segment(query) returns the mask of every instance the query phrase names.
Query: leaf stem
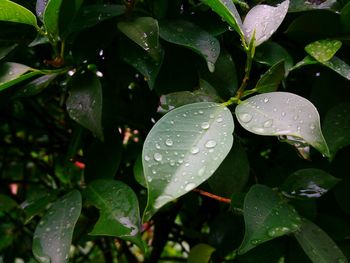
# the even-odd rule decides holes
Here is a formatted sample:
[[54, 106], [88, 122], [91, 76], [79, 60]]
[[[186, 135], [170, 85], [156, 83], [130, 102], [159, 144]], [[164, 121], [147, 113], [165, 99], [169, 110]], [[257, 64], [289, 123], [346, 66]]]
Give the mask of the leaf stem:
[[199, 194], [213, 199], [218, 201], [230, 204], [231, 203], [231, 199], [222, 197], [205, 191], [197, 188], [195, 189], [193, 189], [193, 191], [199, 193]]

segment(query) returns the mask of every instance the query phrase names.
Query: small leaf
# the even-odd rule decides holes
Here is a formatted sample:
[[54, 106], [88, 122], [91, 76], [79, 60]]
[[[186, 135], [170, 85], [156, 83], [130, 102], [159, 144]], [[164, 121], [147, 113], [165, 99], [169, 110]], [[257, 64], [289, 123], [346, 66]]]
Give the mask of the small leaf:
[[306, 143], [312, 146], [323, 154], [329, 157], [329, 150], [326, 142], [322, 134], [320, 123], [320, 118], [317, 110], [311, 102], [300, 96], [286, 92], [272, 92], [251, 97], [244, 101], [236, 107], [236, 115], [240, 124], [247, 130], [258, 135], [285, 136], [287, 140], [297, 148], [304, 148]]
[[45, 8], [43, 16], [43, 21], [46, 30], [49, 35], [50, 38], [54, 41], [58, 41], [59, 31], [59, 26], [60, 10], [63, 0], [48, 0], [48, 1]]
[[8, 196], [3, 194], [0, 194], [0, 212], [1, 212], [5, 211], [6, 212], [12, 209], [13, 208], [18, 206], [15, 200], [14, 200]]
[[71, 88], [70, 89], [69, 96], [66, 102], [67, 111], [70, 117], [84, 127], [88, 129], [93, 133], [99, 138], [102, 139], [103, 135], [101, 120], [102, 116], [102, 89], [101, 84], [99, 80], [95, 74], [89, 73], [85, 73], [83, 74], [76, 74], [70, 82], [69, 84]]
[[105, 4], [101, 5], [96, 5], [91, 5], [83, 6], [78, 13], [72, 23], [71, 32], [81, 31], [90, 27], [92, 27], [108, 19], [112, 19], [113, 18], [121, 15], [125, 13], [125, 5], [109, 5]]
[[86, 190], [86, 197], [90, 203], [97, 207], [100, 211], [100, 216], [90, 235], [99, 235], [114, 236], [133, 242], [141, 248], [143, 248], [143, 243], [140, 234], [140, 221], [139, 206], [136, 194], [133, 191], [130, 187], [120, 181], [110, 180], [96, 180], [89, 184]]
[[158, 21], [150, 17], [139, 17], [131, 21], [123, 21], [118, 23], [118, 29], [122, 32], [129, 38], [149, 53], [150, 56], [156, 61], [160, 61], [162, 57], [162, 50], [159, 43], [159, 30]]
[[120, 55], [123, 60], [127, 63], [132, 66], [137, 70], [143, 75], [145, 80], [148, 84], [150, 89], [153, 90], [157, 77], [161, 67], [164, 54], [164, 52], [160, 51], [158, 61], [156, 61], [146, 53], [138, 46], [132, 43], [121, 41], [120, 44]]
[[16, 93], [16, 97], [23, 97], [36, 95], [38, 94], [48, 87], [53, 80], [59, 75], [55, 73], [54, 74], [50, 74], [38, 77], [27, 84]]
[[336, 72], [345, 78], [349, 80], [350, 80], [350, 66], [342, 60], [337, 57], [334, 56], [333, 58], [328, 61], [324, 62], [323, 64], [329, 68]]
[[257, 46], [269, 39], [272, 35], [278, 28], [281, 24], [285, 17], [287, 13], [290, 1], [287, 0], [275, 7], [266, 5], [258, 5], [252, 8], [248, 13], [245, 18], [243, 25], [244, 35], [247, 43], [250, 43], [254, 33], [255, 39], [255, 45]]
[[144, 213], [144, 221], [148, 220], [156, 211], [166, 204], [185, 194], [208, 179], [215, 171], [226, 156], [231, 148], [233, 142], [233, 138], [232, 134], [234, 127], [232, 116], [229, 110], [225, 107], [215, 103], [209, 102], [201, 102], [183, 106], [171, 111], [158, 121], [149, 133], [145, 141], [143, 149], [143, 164], [145, 177], [147, 182], [148, 194], [148, 202], [147, 207]]
[[318, 198], [326, 193], [339, 182], [339, 179], [334, 177], [326, 172], [319, 169], [310, 168], [306, 169], [299, 170], [291, 174], [285, 181], [281, 187], [281, 192], [288, 197], [305, 199], [314, 198]]
[[215, 250], [215, 248], [207, 244], [197, 244], [197, 245], [192, 248], [191, 248], [187, 261], [187, 263], [207, 263], [211, 262], [211, 256], [212, 254]]
[[348, 102], [347, 104], [343, 103], [336, 106], [331, 109], [326, 115], [322, 126], [324, 135], [330, 150], [331, 157], [334, 158], [337, 151], [346, 146], [350, 145], [350, 120], [349, 115], [350, 109], [350, 105]]
[[328, 263], [332, 262], [343, 263], [347, 263], [348, 261], [341, 250], [338, 247], [334, 241], [321, 229], [310, 221], [304, 219], [300, 230], [295, 233], [294, 234], [297, 240], [305, 252], [313, 263]]
[[290, 12], [299, 12], [311, 10], [324, 9], [326, 10], [337, 11], [337, 1], [335, 0], [315, 1], [313, 2], [314, 1], [296, 0], [291, 1], [289, 11]]
[[228, 0], [203, 0], [203, 2], [207, 5], [212, 8], [212, 10], [222, 17], [232, 28], [238, 32], [240, 36], [244, 36], [243, 31], [242, 27], [243, 27], [241, 18], [235, 6], [232, 1]]
[[271, 189], [263, 185], [253, 185], [247, 194], [244, 201], [244, 206], [245, 234], [244, 239], [239, 249], [239, 254], [243, 254], [260, 244], [278, 237], [284, 235], [297, 231], [301, 224], [301, 219], [293, 207], [289, 205], [276, 193]]
[[171, 43], [177, 44], [185, 47], [190, 49], [199, 54], [206, 60], [208, 68], [210, 72], [214, 72], [216, 60], [218, 59], [220, 52], [220, 44], [218, 40], [210, 34], [191, 22], [183, 20], [177, 20], [173, 21], [164, 21], [160, 23], [160, 34], [161, 38]]
[[271, 67], [268, 71], [263, 74], [256, 85], [255, 90], [260, 93], [265, 93], [275, 91], [279, 88], [278, 87], [284, 78], [285, 74], [285, 63], [284, 61], [280, 61]]
[[342, 42], [341, 42], [337, 40], [323, 39], [325, 40], [321, 40], [313, 42], [309, 44], [305, 47], [305, 51], [310, 55], [316, 59], [318, 61], [322, 63], [330, 60], [340, 48], [342, 46]]
[[68, 262], [69, 253], [72, 240], [73, 230], [81, 212], [82, 202], [80, 192], [75, 189], [57, 201], [50, 207], [37, 226], [34, 233], [32, 250], [35, 257], [40, 263], [61, 263]]
[[31, 25], [37, 28], [38, 28], [37, 21], [35, 16], [32, 12], [20, 5], [14, 2], [7, 0], [1, 0], [0, 3], [0, 21], [5, 21], [10, 22], [21, 23]]

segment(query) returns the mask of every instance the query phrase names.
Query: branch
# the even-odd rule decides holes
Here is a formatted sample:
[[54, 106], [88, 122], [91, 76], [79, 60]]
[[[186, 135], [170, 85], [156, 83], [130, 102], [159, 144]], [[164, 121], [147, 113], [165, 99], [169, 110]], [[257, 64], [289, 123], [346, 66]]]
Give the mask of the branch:
[[201, 195], [211, 198], [220, 202], [226, 203], [230, 204], [231, 202], [232, 201], [228, 198], [223, 197], [207, 192], [203, 190], [199, 189], [195, 188], [197, 189], [193, 189], [193, 191], [199, 193]]

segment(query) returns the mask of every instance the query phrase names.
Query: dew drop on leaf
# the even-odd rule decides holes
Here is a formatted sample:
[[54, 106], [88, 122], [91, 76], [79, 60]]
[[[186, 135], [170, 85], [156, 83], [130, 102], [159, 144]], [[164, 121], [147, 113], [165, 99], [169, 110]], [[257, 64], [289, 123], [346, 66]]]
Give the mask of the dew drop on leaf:
[[206, 142], [205, 147], [208, 148], [214, 148], [216, 145], [217, 144], [216, 141], [212, 140], [210, 140]]
[[247, 113], [243, 113], [243, 114], [238, 115], [239, 118], [242, 122], [247, 123], [251, 121], [252, 119], [252, 115]]

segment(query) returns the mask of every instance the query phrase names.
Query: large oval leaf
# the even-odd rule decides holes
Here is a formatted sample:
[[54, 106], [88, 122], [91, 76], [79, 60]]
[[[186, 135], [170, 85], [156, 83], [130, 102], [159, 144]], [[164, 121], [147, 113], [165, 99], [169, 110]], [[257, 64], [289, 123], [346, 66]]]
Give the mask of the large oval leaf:
[[261, 185], [254, 185], [247, 194], [244, 201], [244, 209], [243, 209], [245, 225], [245, 234], [244, 239], [239, 249], [239, 254], [243, 254], [261, 243], [298, 230], [301, 224], [301, 219], [294, 208], [287, 204], [280, 196], [267, 186]]
[[204, 3], [212, 8], [212, 10], [222, 17], [226, 22], [242, 36], [244, 35], [243, 32], [242, 27], [243, 27], [242, 23], [241, 18], [235, 6], [232, 1], [228, 0], [203, 0]]
[[47, 5], [46, 3], [45, 9], [43, 15], [43, 21], [47, 32], [53, 41], [57, 41], [58, 40], [59, 32], [59, 26], [60, 8], [63, 1], [64, 0], [48, 0]]
[[122, 32], [129, 38], [149, 53], [150, 56], [156, 61], [160, 61], [162, 57], [162, 51], [161, 47], [159, 43], [159, 30], [158, 21], [151, 17], [140, 17], [130, 21], [123, 21], [118, 23], [118, 29]]
[[286, 92], [272, 92], [254, 96], [247, 99], [236, 107], [236, 114], [239, 122], [246, 130], [259, 135], [286, 136], [287, 141], [292, 144], [297, 148], [304, 148], [309, 144], [325, 155], [329, 157], [329, 152], [327, 144], [322, 134], [320, 124], [320, 118], [317, 110], [311, 102], [300, 96]]
[[160, 34], [161, 38], [169, 42], [177, 44], [183, 46], [192, 50], [201, 55], [207, 62], [208, 68], [212, 73], [215, 69], [215, 63], [219, 56], [220, 52], [220, 44], [218, 40], [210, 34], [194, 24], [188, 21], [182, 20], [177, 20], [173, 21], [165, 21], [160, 24]]
[[287, 13], [289, 5], [289, 0], [287, 0], [275, 7], [266, 5], [258, 5], [254, 7], [249, 11], [244, 20], [243, 25], [244, 35], [247, 43], [249, 44], [254, 34], [255, 38], [255, 45], [257, 46], [269, 39], [272, 35], [278, 28], [284, 19]]
[[67, 110], [70, 117], [84, 127], [88, 129], [98, 137], [101, 139], [103, 138], [103, 134], [101, 121], [102, 115], [102, 89], [101, 84], [99, 80], [96, 75], [89, 72], [89, 73], [80, 74], [74, 77], [69, 83], [71, 87], [68, 98], [66, 104]]
[[309, 221], [304, 219], [302, 224], [301, 229], [294, 234], [296, 238], [306, 254], [307, 254], [313, 263], [328, 263], [332, 262], [343, 263], [347, 263], [348, 261], [342, 252], [338, 247], [334, 241], [321, 229], [316, 225]]
[[329, 146], [330, 153], [332, 158], [334, 157], [337, 151], [346, 146], [350, 145], [350, 120], [349, 116], [350, 110], [350, 103], [343, 103], [336, 106], [329, 111], [326, 115], [322, 126], [324, 131], [324, 135], [327, 142]]
[[0, 21], [4, 21], [20, 23], [31, 25], [37, 28], [38, 28], [37, 21], [35, 15], [30, 11], [22, 6], [17, 4], [17, 3], [7, 0], [1, 0], [0, 3]]
[[89, 202], [95, 206], [100, 210], [100, 216], [90, 235], [103, 235], [120, 237], [120, 238], [131, 241], [138, 245], [139, 247], [143, 248], [143, 245], [140, 234], [140, 217], [138, 200], [136, 195], [129, 186], [119, 181], [111, 180], [96, 180], [91, 183], [86, 190], [86, 196]]
[[68, 262], [70, 248], [74, 227], [80, 215], [82, 203], [80, 192], [76, 190], [74, 190], [63, 197], [52, 205], [36, 227], [33, 240], [33, 254], [38, 261], [42, 263], [61, 263]]
[[157, 122], [150, 132], [145, 141], [142, 154], [144, 171], [148, 190], [148, 204], [143, 216], [145, 220], [149, 219], [157, 210], [167, 203], [185, 194], [209, 178], [214, 172], [227, 155], [232, 146], [234, 125], [232, 116], [229, 110], [225, 107], [219, 104], [208, 102], [201, 102], [199, 103], [189, 104], [175, 109], [167, 114]]

